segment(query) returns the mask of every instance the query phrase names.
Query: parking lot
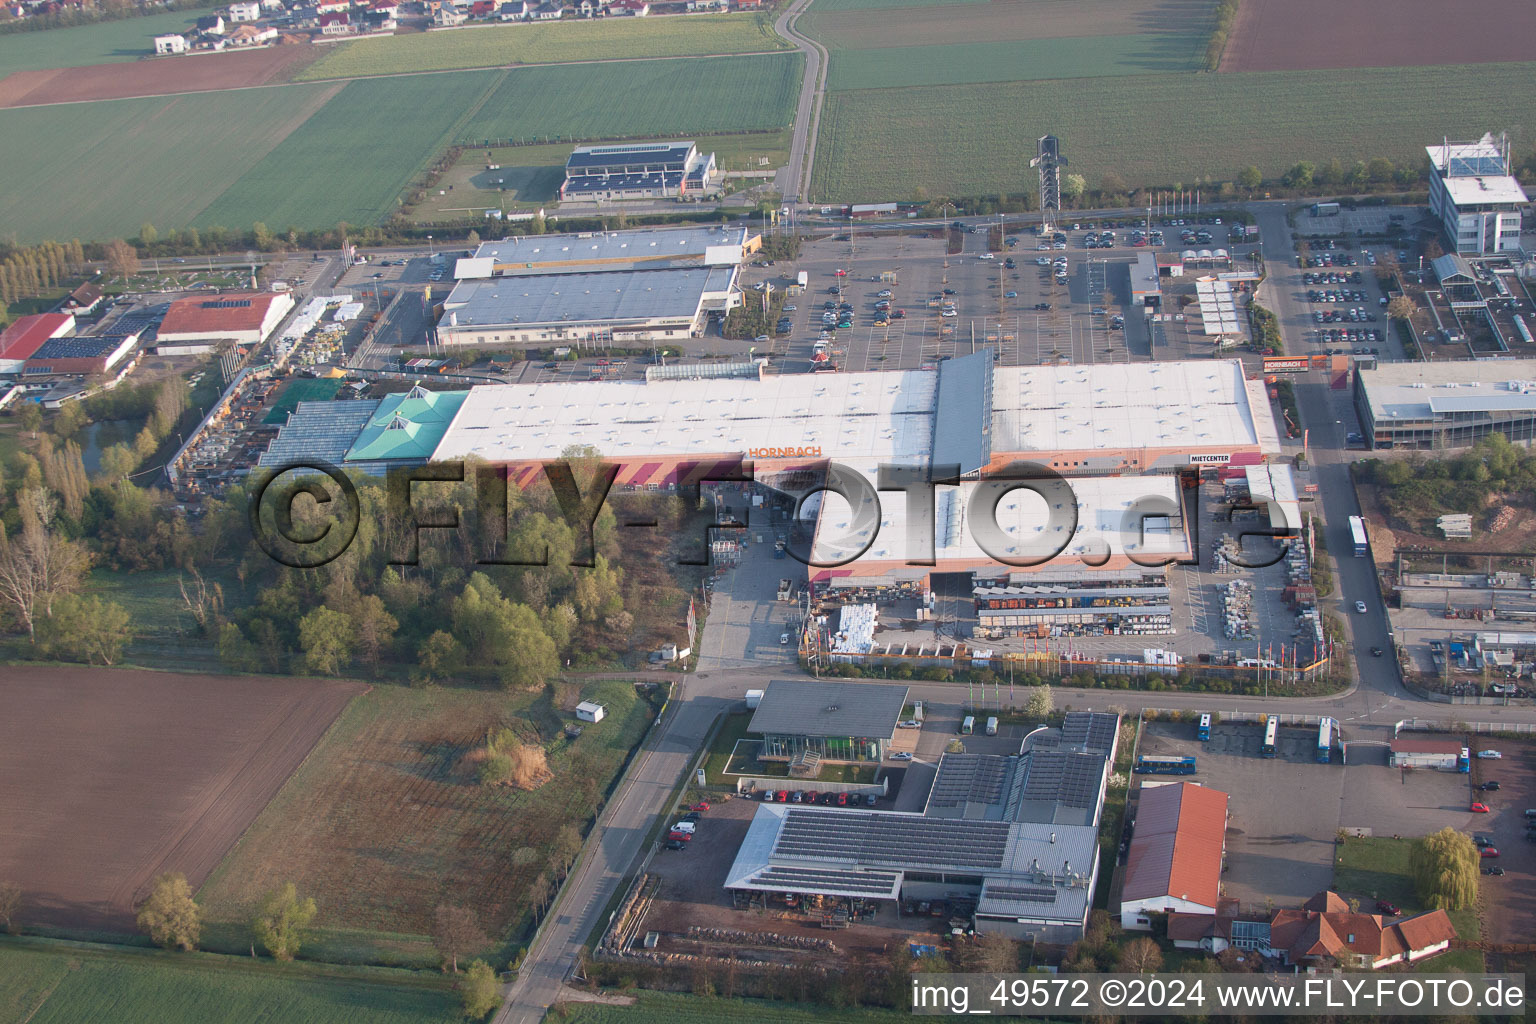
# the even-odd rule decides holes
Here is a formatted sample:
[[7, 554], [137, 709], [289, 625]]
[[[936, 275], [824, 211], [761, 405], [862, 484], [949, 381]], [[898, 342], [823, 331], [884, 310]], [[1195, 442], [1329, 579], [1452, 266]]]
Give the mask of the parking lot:
[[[1145, 725], [1138, 753], [1197, 757], [1195, 781], [1229, 793], [1228, 857], [1222, 892], [1241, 901], [1244, 911], [1264, 911], [1268, 900], [1276, 907], [1294, 906], [1331, 885], [1335, 839], [1339, 829], [1358, 829], [1369, 835], [1418, 837], [1448, 826], [1469, 832], [1492, 832], [1504, 856], [1497, 860], [1510, 873], [1484, 882], [1528, 894], [1534, 848], [1522, 840], [1524, 821], [1518, 801], [1532, 796], [1528, 754], [1515, 771], [1513, 760], [1475, 762], [1473, 776], [1449, 771], [1391, 769], [1388, 749], [1375, 732], [1361, 739], [1345, 724], [1342, 738], [1349, 744], [1347, 766], [1336, 747], [1328, 764], [1316, 762], [1316, 726], [1281, 726], [1276, 758], [1260, 757], [1263, 729], [1261, 724], [1217, 722], [1207, 743], [1199, 742], [1193, 722], [1150, 722]], [[1471, 814], [1472, 785], [1495, 771], [1512, 782], [1499, 792], [1494, 815]], [[1509, 900], [1507, 928], [1528, 928], [1536, 909], [1536, 896]], [[1415, 738], [1448, 738], [1413, 732]]]
[[1484, 938], [1492, 942], [1529, 942], [1536, 931], [1536, 844], [1526, 838], [1526, 809], [1536, 809], [1536, 752], [1529, 743], [1473, 735], [1473, 750], [1497, 749], [1503, 756], [1498, 759], [1473, 759], [1470, 783], [1474, 788], [1493, 780], [1501, 785], [1497, 792], [1476, 791], [1480, 799], [1491, 809], [1488, 815], [1470, 815], [1474, 830], [1491, 836], [1501, 855], [1484, 863], [1499, 866], [1506, 872], [1501, 876], [1484, 876], [1482, 911]]
[[[1209, 356], [1211, 347], [1178, 313], [1151, 325], [1130, 304], [1129, 268], [1138, 250], [1122, 243], [1111, 249], [1085, 249], [1086, 229], [1065, 231], [1061, 247], [1032, 234], [1008, 232], [1003, 248], [989, 253], [985, 222], [973, 222], [978, 231], [962, 233], [963, 251], [947, 255], [938, 232], [859, 229], [806, 243], [794, 264], [745, 269], [746, 288], [764, 280], [786, 289], [797, 271], [807, 272], [807, 292], [790, 298], [793, 333], [773, 340], [770, 349], [788, 373], [807, 369], [827, 311], [849, 313], [850, 327], [833, 329], [832, 362], [849, 370], [913, 368], [989, 346], [997, 350], [1003, 365], [1035, 365], [1052, 362], [1088, 363]], [[1115, 317], [1123, 318], [1123, 328], [1111, 325]], [[876, 306], [888, 300], [888, 311]]]

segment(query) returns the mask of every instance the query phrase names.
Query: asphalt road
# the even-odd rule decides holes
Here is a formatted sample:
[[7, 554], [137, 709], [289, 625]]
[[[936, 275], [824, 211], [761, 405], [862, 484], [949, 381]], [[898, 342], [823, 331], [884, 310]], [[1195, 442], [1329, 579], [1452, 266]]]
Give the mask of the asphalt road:
[[812, 0], [795, 0], [778, 19], [775, 29], [778, 34], [794, 43], [807, 59], [796, 114], [789, 162], [776, 179], [776, 184], [785, 201], [793, 203], [799, 200], [809, 182], [809, 170], [813, 165], [820, 116], [825, 94], [824, 76], [828, 61], [827, 51], [821, 44], [798, 31], [796, 25], [799, 16], [810, 4]]

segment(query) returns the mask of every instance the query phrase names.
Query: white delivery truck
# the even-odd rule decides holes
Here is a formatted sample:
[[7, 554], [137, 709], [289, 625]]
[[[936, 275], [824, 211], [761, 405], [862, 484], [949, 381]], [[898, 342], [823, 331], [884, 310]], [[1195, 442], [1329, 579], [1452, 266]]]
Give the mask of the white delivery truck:
[[801, 270], [797, 275], [797, 283], [799, 287], [803, 289], [808, 286], [808, 272]]

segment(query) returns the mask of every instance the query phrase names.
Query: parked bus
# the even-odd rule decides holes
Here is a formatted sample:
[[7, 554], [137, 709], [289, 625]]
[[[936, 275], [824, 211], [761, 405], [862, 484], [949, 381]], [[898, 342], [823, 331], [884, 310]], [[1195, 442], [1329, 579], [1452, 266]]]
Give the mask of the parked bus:
[[1211, 733], [1212, 717], [1210, 713], [1202, 713], [1199, 723], [1198, 739], [1203, 742], [1209, 740]]
[[1331, 752], [1336, 726], [1335, 720], [1329, 717], [1323, 717], [1319, 726], [1316, 758], [1318, 763], [1331, 763]]
[[960, 734], [965, 735], [972, 734], [974, 730], [975, 718], [968, 715], [963, 718], [960, 728]]
[[1277, 754], [1277, 747], [1279, 720], [1277, 715], [1267, 716], [1263, 743], [1261, 747], [1261, 756], [1267, 758], [1274, 758]]
[[1356, 557], [1362, 557], [1367, 554], [1368, 544], [1368, 539], [1363, 518], [1359, 516], [1350, 516], [1349, 521], [1349, 527], [1353, 548], [1353, 552]]
[[1196, 773], [1196, 758], [1191, 756], [1144, 755], [1137, 758], [1134, 773], [1149, 774], [1188, 775]]

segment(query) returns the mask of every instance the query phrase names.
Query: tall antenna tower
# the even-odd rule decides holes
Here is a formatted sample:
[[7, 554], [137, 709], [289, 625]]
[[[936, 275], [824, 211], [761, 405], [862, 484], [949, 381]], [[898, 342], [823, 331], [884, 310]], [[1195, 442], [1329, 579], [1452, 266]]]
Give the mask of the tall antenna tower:
[[1051, 231], [1056, 217], [1061, 210], [1060, 168], [1067, 165], [1068, 161], [1060, 152], [1059, 141], [1054, 135], [1046, 135], [1037, 140], [1037, 156], [1031, 160], [1031, 166], [1039, 169], [1039, 194], [1042, 219], [1042, 234]]

